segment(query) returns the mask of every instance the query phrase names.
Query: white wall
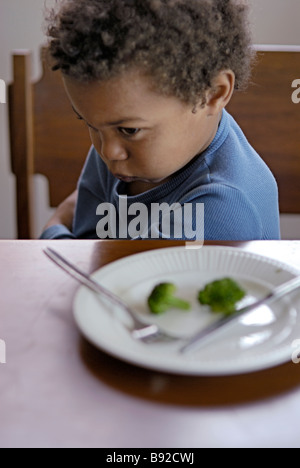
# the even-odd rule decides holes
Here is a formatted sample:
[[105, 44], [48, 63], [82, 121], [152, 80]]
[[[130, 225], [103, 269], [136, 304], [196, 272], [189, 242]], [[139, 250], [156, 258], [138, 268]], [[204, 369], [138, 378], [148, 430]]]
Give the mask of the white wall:
[[[42, 28], [44, 0], [0, 0], [0, 78], [8, 83], [12, 77], [10, 52], [14, 49], [27, 48], [32, 50], [34, 55], [33, 72], [33, 78], [38, 78], [40, 72], [38, 64], [38, 50], [44, 39]], [[252, 7], [251, 20], [253, 26], [254, 42], [258, 44], [280, 44], [287, 45], [291, 44], [300, 45], [300, 0], [249, 0]], [[14, 238], [16, 233], [14, 203], [15, 205], [14, 184], [14, 177], [10, 174], [7, 111], [6, 104], [0, 104], [0, 238]], [[47, 205], [45, 184], [38, 177], [37, 182], [37, 189], [42, 191], [39, 197], [37, 233], [50, 213]], [[292, 219], [292, 223], [286, 224], [284, 218], [283, 222], [284, 236], [291, 238], [300, 238], [300, 223], [298, 219]], [[46, 0], [48, 7], [55, 0]], [[292, 232], [286, 230], [292, 229]]]
[[258, 44], [276, 44], [289, 45], [291, 44], [300, 45], [300, 0], [249, 0], [252, 9], [251, 16], [254, 38], [254, 42]]

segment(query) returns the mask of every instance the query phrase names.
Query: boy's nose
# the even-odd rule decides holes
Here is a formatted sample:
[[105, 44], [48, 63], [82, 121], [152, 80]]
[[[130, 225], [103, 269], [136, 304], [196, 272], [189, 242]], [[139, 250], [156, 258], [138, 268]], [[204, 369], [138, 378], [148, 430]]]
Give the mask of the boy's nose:
[[109, 139], [104, 141], [102, 139], [101, 146], [101, 153], [103, 157], [103, 158], [109, 161], [124, 160], [128, 158], [128, 155], [126, 150], [122, 144], [116, 139]]

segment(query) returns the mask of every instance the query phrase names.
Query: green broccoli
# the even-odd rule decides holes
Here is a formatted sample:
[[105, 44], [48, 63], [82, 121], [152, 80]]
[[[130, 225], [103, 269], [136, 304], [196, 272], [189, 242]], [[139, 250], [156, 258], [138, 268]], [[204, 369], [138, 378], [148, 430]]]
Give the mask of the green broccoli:
[[148, 304], [150, 309], [153, 314], [161, 314], [173, 307], [183, 310], [187, 310], [190, 309], [190, 303], [174, 296], [176, 290], [176, 286], [171, 283], [161, 283], [154, 287], [148, 299]]
[[236, 303], [244, 297], [246, 293], [235, 281], [229, 278], [223, 278], [225, 279], [216, 280], [206, 285], [204, 289], [199, 292], [198, 297], [199, 302], [204, 305], [210, 305], [212, 312], [221, 312], [225, 315], [230, 315], [236, 311]]

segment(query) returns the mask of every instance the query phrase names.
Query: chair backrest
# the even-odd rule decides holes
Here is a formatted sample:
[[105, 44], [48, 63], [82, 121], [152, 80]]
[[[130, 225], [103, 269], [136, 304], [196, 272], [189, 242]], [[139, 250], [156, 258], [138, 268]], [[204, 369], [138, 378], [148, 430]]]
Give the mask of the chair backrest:
[[16, 177], [17, 220], [18, 238], [33, 238], [33, 202], [32, 175], [38, 173], [46, 176], [49, 182], [49, 198], [51, 207], [55, 207], [74, 190], [88, 151], [91, 144], [88, 132], [83, 124], [77, 120], [65, 92], [60, 73], [55, 73], [51, 70], [44, 57], [45, 49], [41, 49], [41, 56], [43, 71], [41, 79], [36, 83], [32, 83], [31, 53], [27, 51], [16, 51], [13, 55], [13, 82], [9, 88], [9, 109], [12, 170]]
[[[34, 173], [44, 174], [49, 179], [50, 205], [55, 207], [74, 190], [90, 144], [89, 136], [84, 126], [76, 120], [64, 90], [60, 74], [52, 72], [47, 65], [43, 64], [43, 77], [34, 85], [31, 80], [31, 54], [27, 51], [20, 51], [13, 54], [13, 82], [9, 88], [9, 102], [12, 170], [16, 177], [18, 238], [32, 238], [32, 197], [31, 180]], [[293, 81], [300, 77], [300, 52], [283, 52], [258, 52], [251, 83], [246, 92], [236, 92], [227, 108], [239, 123], [252, 145], [271, 168], [278, 182], [281, 213], [300, 213], [300, 106], [292, 102]]]
[[300, 213], [300, 104], [293, 103], [292, 96], [296, 89], [292, 87], [293, 83], [300, 78], [300, 46], [298, 51], [258, 51], [250, 85], [245, 92], [236, 92], [227, 108], [230, 113], [234, 116], [252, 145], [271, 169], [277, 181], [279, 189], [279, 204], [281, 213]]

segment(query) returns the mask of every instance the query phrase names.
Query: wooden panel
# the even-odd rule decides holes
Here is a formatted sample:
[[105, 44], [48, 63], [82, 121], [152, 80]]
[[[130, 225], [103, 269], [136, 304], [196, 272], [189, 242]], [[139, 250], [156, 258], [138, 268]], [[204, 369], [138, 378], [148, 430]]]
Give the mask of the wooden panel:
[[50, 186], [50, 206], [56, 206], [71, 193], [75, 190], [76, 184], [91, 144], [88, 131], [84, 124], [76, 118], [65, 92], [60, 72], [53, 72], [43, 58], [43, 78], [34, 85], [34, 133], [35, 173], [43, 174], [48, 178]]
[[9, 86], [9, 111], [10, 133], [11, 157], [12, 170], [16, 177], [16, 205], [18, 234], [20, 238], [31, 238], [31, 230], [33, 214], [32, 211], [32, 194], [31, 177], [33, 173], [33, 144], [32, 123], [33, 119], [32, 112], [32, 87], [30, 79], [31, 73], [31, 58], [30, 54], [22, 54], [14, 55], [13, 60], [13, 65], [14, 83]]
[[254, 70], [251, 84], [247, 91], [236, 93], [228, 107], [228, 111], [234, 116], [253, 146], [272, 170], [278, 182], [280, 199], [280, 212], [285, 213], [300, 213], [300, 133], [299, 129], [300, 119], [300, 104], [294, 104], [291, 98], [293, 90], [292, 83], [295, 79], [300, 78], [300, 52], [259, 52], [257, 56], [257, 62]]

